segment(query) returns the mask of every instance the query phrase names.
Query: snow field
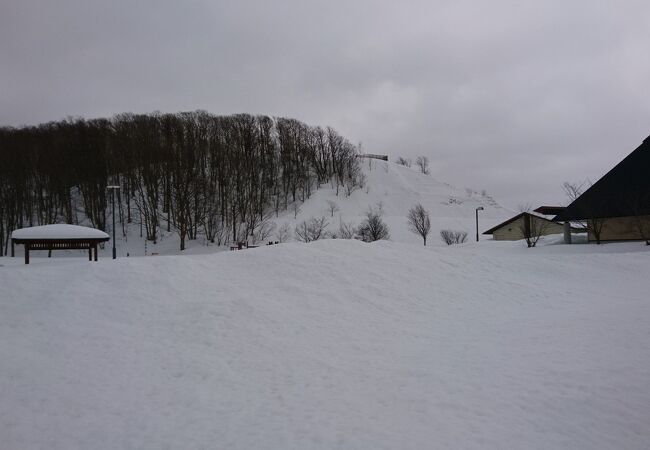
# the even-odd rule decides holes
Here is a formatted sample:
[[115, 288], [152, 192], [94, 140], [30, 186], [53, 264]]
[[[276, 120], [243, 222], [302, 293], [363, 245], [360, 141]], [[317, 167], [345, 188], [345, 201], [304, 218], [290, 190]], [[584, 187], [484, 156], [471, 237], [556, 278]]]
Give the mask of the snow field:
[[639, 244], [524, 247], [519, 243], [488, 242], [441, 248], [425, 248], [391, 242], [366, 243], [330, 239], [309, 244], [287, 244], [211, 255], [101, 260], [96, 264], [72, 259], [0, 267], [0, 433], [3, 449], [221, 448], [310, 449], [530, 448], [645, 449], [650, 441], [650, 300], [650, 253]]

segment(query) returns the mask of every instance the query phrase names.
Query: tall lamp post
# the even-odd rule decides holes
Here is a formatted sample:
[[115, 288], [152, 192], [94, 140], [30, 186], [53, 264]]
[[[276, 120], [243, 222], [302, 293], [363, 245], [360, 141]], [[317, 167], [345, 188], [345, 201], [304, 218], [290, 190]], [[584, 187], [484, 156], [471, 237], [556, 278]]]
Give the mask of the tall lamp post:
[[106, 187], [112, 191], [112, 215], [113, 233], [113, 237], [112, 241], [113, 245], [112, 250], [112, 259], [116, 259], [116, 243], [115, 238], [116, 240], [115, 215], [115, 191], [120, 189], [120, 186], [114, 185], [110, 185]]
[[481, 210], [481, 211], [484, 210], [484, 207], [480, 206], [481, 207], [477, 207], [475, 211], [476, 217], [476, 240], [478, 243], [479, 239], [479, 235], [478, 216], [478, 211]]

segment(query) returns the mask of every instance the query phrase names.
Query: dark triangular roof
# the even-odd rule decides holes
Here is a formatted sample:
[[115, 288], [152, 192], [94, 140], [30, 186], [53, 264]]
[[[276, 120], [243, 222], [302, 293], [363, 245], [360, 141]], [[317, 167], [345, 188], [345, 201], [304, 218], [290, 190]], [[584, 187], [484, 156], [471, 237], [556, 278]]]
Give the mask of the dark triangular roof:
[[544, 215], [555, 215], [559, 214], [564, 211], [565, 207], [559, 206], [541, 206], [532, 211]]
[[554, 222], [538, 215], [532, 214], [528, 212], [522, 212], [511, 218], [501, 223], [482, 233], [482, 234], [486, 235], [493, 234], [494, 231], [508, 224], [517, 220], [521, 217], [525, 215], [529, 216], [534, 217], [539, 220], [543, 220], [549, 222]]
[[620, 217], [650, 214], [650, 135], [643, 143], [574, 201], [562, 212], [555, 217], [555, 221], [577, 220], [593, 218]]

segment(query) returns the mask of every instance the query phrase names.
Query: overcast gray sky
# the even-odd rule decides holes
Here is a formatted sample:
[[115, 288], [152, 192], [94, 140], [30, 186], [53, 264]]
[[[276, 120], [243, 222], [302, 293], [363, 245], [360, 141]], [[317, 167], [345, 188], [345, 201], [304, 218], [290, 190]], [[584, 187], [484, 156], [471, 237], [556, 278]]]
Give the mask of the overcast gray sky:
[[293, 117], [313, 125], [331, 125], [368, 152], [410, 157], [429, 155], [434, 177], [461, 187], [487, 190], [506, 206], [563, 203], [562, 181], [599, 178], [650, 135], [650, 3], [646, 0], [492, 1], [252, 1], [0, 0], [0, 125], [31, 124], [73, 116], [98, 117], [123, 112], [172, 112], [201, 109], [220, 114], [244, 112]]

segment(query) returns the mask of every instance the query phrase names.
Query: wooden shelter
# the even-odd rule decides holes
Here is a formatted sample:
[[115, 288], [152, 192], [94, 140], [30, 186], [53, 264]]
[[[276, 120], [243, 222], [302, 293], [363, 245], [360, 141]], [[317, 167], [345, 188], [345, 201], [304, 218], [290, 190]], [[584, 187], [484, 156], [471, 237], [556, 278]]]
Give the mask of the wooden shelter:
[[98, 244], [109, 240], [109, 236], [102, 231], [92, 228], [74, 225], [62, 224], [47, 225], [25, 228], [13, 231], [11, 239], [11, 256], [15, 257], [15, 244], [24, 245], [25, 264], [29, 264], [30, 250], [48, 250], [48, 257], [51, 256], [52, 250], [73, 249], [88, 250], [89, 261], [93, 261], [93, 252], [95, 262], [98, 258], [97, 251]]
[[637, 148], [556, 216], [553, 220], [568, 221], [586, 221], [590, 241], [650, 240], [650, 136]]

